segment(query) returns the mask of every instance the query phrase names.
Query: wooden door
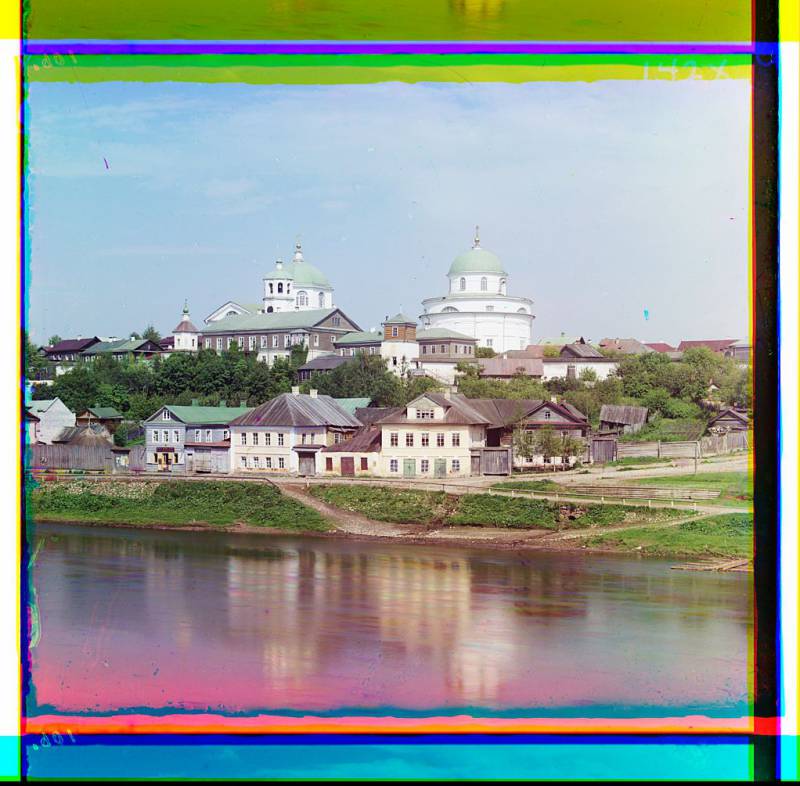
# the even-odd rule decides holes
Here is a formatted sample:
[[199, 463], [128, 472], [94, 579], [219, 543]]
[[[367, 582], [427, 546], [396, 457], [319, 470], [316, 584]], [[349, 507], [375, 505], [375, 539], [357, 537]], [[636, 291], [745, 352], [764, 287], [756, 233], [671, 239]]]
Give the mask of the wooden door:
[[404, 477], [414, 477], [416, 469], [416, 459], [403, 459], [403, 473]]
[[446, 459], [435, 459], [434, 472], [435, 477], [440, 478], [446, 477]]
[[299, 456], [299, 474], [306, 476], [311, 476], [315, 475], [315, 457], [313, 453], [301, 453]]
[[471, 457], [471, 473], [473, 476], [477, 476], [481, 474], [481, 458], [479, 454], [472, 454]]
[[341, 474], [344, 476], [355, 476], [355, 462], [353, 457], [341, 457]]

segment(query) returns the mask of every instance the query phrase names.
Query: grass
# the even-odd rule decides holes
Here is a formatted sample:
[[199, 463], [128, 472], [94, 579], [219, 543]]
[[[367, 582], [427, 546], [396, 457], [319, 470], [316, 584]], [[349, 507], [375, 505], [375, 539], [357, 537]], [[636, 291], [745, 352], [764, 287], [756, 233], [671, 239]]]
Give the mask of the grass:
[[509, 481], [496, 483], [491, 486], [492, 489], [501, 490], [518, 490], [537, 491], [545, 493], [550, 492], [563, 493], [565, 487], [551, 480], [541, 480], [523, 481]]
[[655, 556], [673, 556], [750, 558], [753, 553], [753, 522], [751, 514], [734, 513], [720, 515], [682, 523], [676, 526], [656, 529], [643, 528], [594, 536], [587, 539], [586, 544], [592, 546], [609, 546], [616, 549], [637, 550], [644, 554]]
[[56, 521], [78, 521], [90, 523], [121, 523], [174, 526], [205, 525], [211, 528], [222, 528], [240, 522], [250, 525], [298, 531], [325, 531], [331, 527], [319, 513], [284, 496], [271, 485], [233, 482], [143, 482], [139, 483], [113, 482], [68, 481], [64, 483], [42, 485], [30, 493], [29, 502], [33, 517]]
[[643, 486], [681, 487], [714, 490], [720, 490], [720, 497], [702, 503], [743, 506], [753, 503], [753, 487], [751, 474], [746, 472], [720, 472], [718, 473], [705, 473], [636, 478], [626, 481], [627, 484]]
[[341, 485], [314, 485], [309, 488], [309, 493], [326, 503], [342, 509], [361, 514], [375, 520], [402, 523], [429, 524], [446, 514], [447, 495], [443, 492], [434, 492], [384, 488]]
[[625, 457], [607, 463], [605, 466], [613, 467], [617, 466], [622, 467], [641, 465], [662, 464], [667, 465], [671, 463], [671, 460], [654, 456], [642, 456], [640, 457]]
[[617, 505], [595, 505], [579, 503], [556, 503], [551, 501], [487, 494], [448, 495], [443, 492], [418, 491], [377, 487], [337, 485], [314, 485], [308, 490], [316, 498], [341, 509], [359, 513], [375, 520], [400, 523], [437, 524], [444, 526], [479, 526], [554, 530], [596, 527], [635, 522], [648, 523], [686, 515], [685, 511], [662, 508], [649, 509], [643, 506]]

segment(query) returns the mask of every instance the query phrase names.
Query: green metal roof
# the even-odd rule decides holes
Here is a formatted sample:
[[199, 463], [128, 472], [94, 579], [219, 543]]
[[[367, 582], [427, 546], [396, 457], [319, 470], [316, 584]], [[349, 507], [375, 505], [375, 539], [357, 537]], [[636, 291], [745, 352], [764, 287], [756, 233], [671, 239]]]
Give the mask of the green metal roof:
[[383, 331], [353, 331], [335, 340], [337, 346], [352, 344], [357, 344], [375, 342], [379, 343], [383, 341]]
[[225, 424], [238, 417], [251, 411], [250, 407], [228, 407], [165, 405], [167, 409], [178, 419], [187, 425], [200, 424], [198, 425]]
[[142, 344], [146, 343], [147, 339], [125, 339], [111, 342], [101, 342], [90, 347], [82, 352], [81, 354], [87, 355], [107, 353], [132, 352], [139, 348]]
[[213, 333], [286, 329], [310, 329], [338, 310], [334, 308], [297, 311], [275, 312], [264, 314], [246, 314], [227, 317], [209, 324], [201, 331], [205, 334]]
[[113, 407], [100, 407], [97, 406], [93, 407], [87, 408], [88, 413], [89, 412], [99, 419], [120, 419], [124, 416], [120, 412]]
[[400, 312], [391, 318], [386, 320], [385, 324], [409, 324], [416, 325], [417, 320], [407, 316], [402, 312]]
[[458, 332], [443, 328], [433, 328], [417, 332], [416, 337], [418, 341], [446, 339], [453, 339], [475, 341], [475, 338]]
[[506, 275], [501, 262], [496, 255], [478, 246], [476, 246], [456, 258], [451, 265], [448, 276], [460, 275], [468, 273], [489, 273], [501, 275]]
[[355, 415], [355, 410], [359, 408], [365, 408], [369, 406], [372, 400], [371, 398], [367, 397], [365, 398], [351, 397], [349, 398], [334, 398], [335, 402], [350, 415]]

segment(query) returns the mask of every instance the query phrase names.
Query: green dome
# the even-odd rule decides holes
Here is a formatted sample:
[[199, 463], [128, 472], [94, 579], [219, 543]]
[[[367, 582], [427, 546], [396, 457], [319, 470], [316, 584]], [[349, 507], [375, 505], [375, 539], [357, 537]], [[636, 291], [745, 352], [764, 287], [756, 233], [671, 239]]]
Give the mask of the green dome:
[[326, 277], [319, 269], [305, 261], [299, 244], [298, 244], [292, 261], [288, 263], [282, 263], [282, 269], [276, 268], [264, 277], [266, 280], [276, 279], [293, 280], [295, 288], [303, 286], [327, 289], [331, 289], [331, 285]]
[[457, 257], [453, 262], [448, 272], [448, 276], [453, 276], [474, 273], [486, 273], [502, 275], [506, 275], [501, 262], [496, 255], [478, 246], [474, 246], [473, 248]]

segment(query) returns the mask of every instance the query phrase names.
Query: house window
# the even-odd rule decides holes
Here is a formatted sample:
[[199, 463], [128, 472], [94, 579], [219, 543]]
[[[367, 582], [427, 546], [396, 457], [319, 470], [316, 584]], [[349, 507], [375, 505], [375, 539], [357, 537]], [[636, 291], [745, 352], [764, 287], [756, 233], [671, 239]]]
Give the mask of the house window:
[[480, 287], [481, 291], [487, 291], [488, 287], [488, 282], [486, 277], [482, 277], [480, 281]]
[[237, 341], [239, 349], [243, 349], [244, 345], [244, 337], [242, 336], [237, 336]]
[[406, 447], [414, 447], [414, 436], [413, 432], [407, 432], [405, 436], [405, 443]]
[[265, 433], [265, 445], [270, 447], [271, 443], [271, 434], [272, 433], [269, 432]]
[[417, 419], [434, 419], [434, 409], [417, 409]]
[[420, 469], [421, 473], [428, 473], [429, 471], [429, 460], [427, 459], [422, 459], [420, 463]]
[[362, 457], [360, 461], [360, 466], [361, 470], [365, 471], [368, 470], [368, 460], [366, 457]]
[[445, 434], [443, 433], [437, 433], [436, 437], [436, 441], [437, 447], [444, 447], [445, 443]]
[[435, 354], [436, 352], [436, 347], [435, 345], [431, 345], [430, 348], [430, 352], [431, 354]]
[[268, 337], [264, 335], [260, 336], [260, 347], [265, 349], [268, 345]]
[[284, 335], [284, 347], [289, 347], [291, 343], [291, 337], [289, 334], [285, 334], [287, 335]]
[[440, 351], [443, 355], [444, 354], [447, 352], [447, 348], [446, 345], [440, 345]]
[[399, 443], [399, 437], [398, 433], [390, 433], [390, 446], [395, 447], [397, 447]]
[[223, 346], [223, 339], [219, 336], [216, 340], [216, 346], [217, 350], [222, 350]]
[[170, 442], [169, 431], [164, 429], [163, 434], [163, 441], [164, 443], [168, 443]]
[[228, 340], [228, 348], [232, 347], [233, 346], [235, 342], [235, 338], [233, 337], [229, 337]]
[[398, 471], [398, 460], [396, 459], [391, 459], [390, 462], [390, 472], [395, 473], [399, 472]]
[[459, 472], [460, 470], [460, 461], [457, 459], [453, 459], [451, 465], [453, 473], [454, 472]]
[[265, 468], [270, 469], [272, 468], [272, 458], [270, 457], [266, 457], [265, 460]]
[[245, 432], [244, 431], [241, 435], [241, 445], [247, 445], [247, 436]]
[[156, 443], [159, 442], [159, 430], [156, 429], [152, 431], [152, 441]]
[[325, 462], [325, 467], [326, 471], [330, 472], [333, 471], [333, 459], [330, 457], [326, 457]]
[[373, 355], [377, 353], [377, 349], [375, 346], [371, 346], [369, 350], [369, 354]]
[[459, 447], [460, 445], [460, 433], [456, 432], [451, 435], [451, 441], [452, 447]]
[[205, 342], [205, 348], [207, 349], [211, 349], [212, 347], [212, 339], [206, 337]]
[[397, 337], [398, 335], [398, 328], [396, 327], [392, 327], [391, 332], [392, 337]]
[[180, 442], [180, 438], [179, 431], [174, 429], [173, 434], [173, 440], [176, 444]]
[[258, 446], [259, 442], [259, 436], [257, 432], [254, 432], [252, 436], [252, 443], [254, 446]]
[[422, 447], [428, 447], [429, 445], [429, 433], [422, 433], [421, 436], [421, 443]]
[[257, 469], [260, 467], [259, 458], [258, 456], [254, 456], [253, 459], [253, 467]]
[[296, 298], [298, 307], [304, 307], [308, 305], [308, 297], [306, 291], [299, 291]]
[[466, 289], [466, 280], [463, 276], [460, 279], [460, 290], [463, 291]]
[[212, 442], [213, 440], [212, 430], [208, 429], [205, 433], [205, 441], [208, 442]]
[[460, 349], [460, 345], [456, 344], [455, 346], [454, 344], [454, 350], [456, 354], [458, 354]]
[[194, 433], [195, 437], [195, 442], [200, 442], [201, 440], [201, 430], [197, 429], [196, 429]]
[[224, 430], [223, 433], [223, 440], [228, 440], [230, 436], [230, 434], [229, 430]]
[[336, 432], [334, 435], [334, 444], [338, 444], [344, 441], [345, 438], [343, 433]]
[[319, 338], [319, 334], [314, 334], [313, 341], [315, 347], [318, 347], [320, 343]]
[[240, 464], [243, 470], [247, 468], [247, 460], [246, 456], [241, 456], [240, 460]]
[[169, 411], [165, 409], [162, 414], [162, 420], [170, 420], [170, 415]]
[[278, 443], [277, 441], [278, 446], [283, 446], [284, 444], [284, 433], [280, 433], [276, 436], [278, 436]]
[[488, 312], [493, 312], [494, 310], [494, 306], [492, 305], [487, 305], [486, 310]]
[[489, 338], [487, 338], [486, 341], [486, 345], [491, 348], [493, 345], [493, 339]]
[[334, 316], [331, 321], [333, 326], [338, 326], [341, 324], [341, 320], [339, 316]]
[[284, 469], [285, 467], [285, 458], [283, 457], [279, 457], [278, 460], [278, 468], [280, 469]]
[[278, 347], [279, 341], [279, 337], [277, 334], [273, 334], [272, 339], [272, 346], [274, 347]]
[[544, 415], [544, 419], [548, 420], [551, 419], [551, 413], [549, 410], [545, 410]]

